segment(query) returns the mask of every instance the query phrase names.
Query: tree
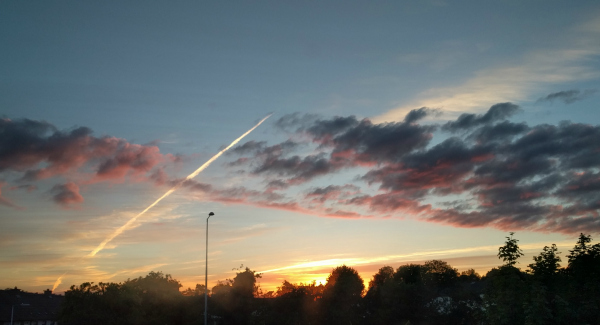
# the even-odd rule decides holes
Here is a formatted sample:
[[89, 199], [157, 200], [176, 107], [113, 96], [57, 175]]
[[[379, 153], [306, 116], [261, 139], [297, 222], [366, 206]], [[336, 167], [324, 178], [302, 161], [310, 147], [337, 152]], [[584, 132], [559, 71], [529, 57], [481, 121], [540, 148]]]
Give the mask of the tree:
[[506, 264], [504, 265], [513, 266], [517, 263], [518, 258], [524, 255], [522, 251], [517, 244], [518, 240], [513, 238], [514, 232], [510, 232], [510, 237], [506, 237], [505, 245], [499, 248], [498, 258], [503, 260]]
[[394, 280], [400, 283], [411, 284], [422, 283], [422, 266], [417, 264], [409, 264], [398, 267], [394, 275]]
[[395, 284], [394, 281], [394, 269], [390, 266], [384, 266], [374, 275], [372, 280], [369, 283], [369, 288], [364, 298], [366, 307], [367, 307], [369, 316], [368, 323], [375, 324], [390, 324], [393, 311], [392, 303]]
[[374, 292], [381, 288], [386, 282], [392, 280], [394, 275], [394, 269], [390, 266], [385, 266], [381, 268], [380, 268], [378, 272], [374, 275], [372, 280], [369, 283], [369, 287], [368, 292], [374, 291], [372, 292]]
[[567, 256], [569, 261], [569, 264], [573, 263], [576, 259], [582, 256], [588, 255], [590, 250], [588, 245], [591, 241], [591, 236], [589, 235], [585, 235], [581, 232], [580, 235], [576, 244], [573, 250], [569, 250], [570, 254]]
[[545, 246], [542, 252], [537, 256], [533, 257], [534, 263], [528, 265], [534, 275], [538, 277], [543, 279], [547, 279], [552, 276], [556, 274], [556, 273], [560, 267], [561, 258], [558, 256], [559, 253], [556, 245], [553, 243], [551, 247]]
[[259, 287], [256, 283], [258, 278], [261, 278], [261, 274], [255, 272], [247, 267], [242, 270], [243, 264], [238, 270], [234, 279], [228, 279], [223, 282], [219, 281], [217, 286], [213, 287], [213, 294], [209, 302], [215, 305], [208, 308], [213, 311], [212, 313], [220, 316], [226, 324], [246, 324], [250, 323], [251, 314], [254, 307], [254, 298], [259, 295]]
[[568, 256], [569, 262], [567, 270], [572, 289], [569, 301], [576, 311], [578, 323], [596, 324], [600, 323], [600, 293], [600, 244], [590, 245], [592, 240], [591, 236], [581, 233], [575, 246]]
[[[109, 284], [101, 283], [97, 286], [92, 282], [85, 282], [78, 286], [73, 285], [65, 293], [65, 299], [58, 319], [63, 323], [72, 324], [101, 324], [112, 323], [119, 324], [119, 319], [114, 310], [108, 307], [103, 295], [108, 287], [111, 292], [114, 284]], [[126, 319], [129, 312], [122, 310], [122, 319]], [[126, 322], [120, 322], [122, 325]]]
[[483, 300], [484, 324], [503, 324], [507, 325], [518, 324], [524, 324], [525, 320], [524, 316], [525, 312], [524, 307], [526, 303], [527, 289], [526, 274], [510, 264], [506, 264], [500, 267], [490, 270], [486, 275], [484, 279], [485, 286]]
[[422, 265], [414, 264], [409, 264], [398, 267], [394, 275], [393, 301], [391, 307], [394, 313], [393, 317], [395, 321], [398, 321], [404, 324], [409, 321], [413, 323], [418, 323], [424, 318], [425, 312], [425, 305], [431, 295], [428, 288], [424, 285], [423, 278], [424, 270]]
[[364, 282], [356, 270], [345, 265], [333, 269], [328, 277], [323, 294], [322, 302], [323, 314], [325, 323], [330, 324], [344, 324], [355, 323], [359, 317], [359, 313], [360, 303], [364, 289]]
[[446, 289], [450, 288], [455, 284], [458, 277], [458, 273], [457, 269], [451, 267], [447, 262], [439, 260], [431, 260], [425, 262], [422, 268], [424, 272], [423, 278], [425, 282], [425, 284], [433, 287], [437, 289]]
[[233, 280], [232, 285], [232, 290], [237, 294], [241, 296], [250, 297], [258, 296], [260, 288], [256, 283], [258, 279], [262, 277], [262, 275], [246, 267], [243, 271], [237, 273]]
[[181, 302], [182, 296], [179, 289], [182, 285], [169, 274], [152, 271], [144, 277], [140, 277], [133, 279], [129, 279], [122, 284], [122, 290], [132, 290], [141, 300], [142, 312], [145, 324], [164, 324], [174, 322], [182, 317]]
[[461, 281], [468, 282], [479, 281], [481, 278], [481, 276], [472, 268], [465, 271], [462, 271], [459, 276], [459, 280]]
[[[206, 290], [204, 285], [202, 284], [196, 284], [195, 289], [192, 289], [188, 287], [186, 290], [182, 291], [182, 295], [185, 296], [202, 296], [204, 295]], [[211, 293], [209, 292], [208, 292], [209, 294]]]
[[271, 308], [262, 313], [266, 315], [256, 322], [260, 324], [315, 324], [317, 313], [317, 298], [315, 295], [319, 291], [315, 289], [323, 286], [316, 286], [315, 280], [311, 283], [307, 284], [302, 283], [294, 284], [284, 280], [281, 286], [277, 290], [276, 297], [271, 303]]

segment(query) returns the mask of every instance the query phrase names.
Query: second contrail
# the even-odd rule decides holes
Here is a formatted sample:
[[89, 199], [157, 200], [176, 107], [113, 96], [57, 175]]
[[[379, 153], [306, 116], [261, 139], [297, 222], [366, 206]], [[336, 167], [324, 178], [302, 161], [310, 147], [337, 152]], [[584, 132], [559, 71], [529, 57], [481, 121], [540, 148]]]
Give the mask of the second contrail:
[[[88, 257], [92, 257], [105, 248], [106, 245], [129, 228], [137, 219], [143, 215], [161, 201], [170, 195], [186, 181], [194, 178], [225, 152], [235, 145], [272, 115], [271, 113], [261, 120], [253, 127], [235, 140], [225, 148], [220, 151], [211, 158], [192, 173], [175, 185], [145, 209], [125, 223], [125, 224], [117, 229], [111, 234], [86, 256]], [[61, 282], [62, 278], [66, 273], [57, 279], [52, 290], [54, 291]]]

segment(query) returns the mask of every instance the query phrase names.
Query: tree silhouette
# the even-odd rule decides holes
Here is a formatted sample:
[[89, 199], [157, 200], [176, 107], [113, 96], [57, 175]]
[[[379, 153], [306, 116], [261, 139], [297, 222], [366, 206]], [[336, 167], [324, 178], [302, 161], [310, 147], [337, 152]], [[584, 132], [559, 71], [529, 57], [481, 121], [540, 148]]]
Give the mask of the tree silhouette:
[[517, 262], [518, 258], [524, 255], [522, 251], [517, 244], [518, 240], [513, 238], [514, 232], [510, 232], [510, 237], [506, 237], [505, 245], [500, 247], [499, 250], [498, 257], [504, 261], [506, 265], [514, 266]]
[[213, 311], [212, 313], [221, 317], [225, 324], [246, 324], [250, 323], [251, 314], [254, 308], [254, 297], [258, 295], [259, 287], [256, 283], [257, 279], [262, 276], [247, 267], [242, 270], [243, 264], [238, 270], [234, 279], [228, 279], [222, 282], [220, 280], [213, 290], [212, 300], [212, 304], [208, 309]]
[[560, 267], [561, 258], [557, 255], [559, 254], [558, 249], [554, 243], [551, 247], [545, 246], [542, 252], [537, 256], [533, 257], [534, 263], [528, 265], [534, 275], [538, 277], [543, 279], [547, 279], [552, 276], [555, 275]]
[[334, 269], [328, 277], [323, 294], [322, 303], [324, 321], [328, 324], [344, 324], [355, 323], [359, 318], [360, 303], [364, 289], [364, 285], [363, 280], [355, 269], [344, 265]]

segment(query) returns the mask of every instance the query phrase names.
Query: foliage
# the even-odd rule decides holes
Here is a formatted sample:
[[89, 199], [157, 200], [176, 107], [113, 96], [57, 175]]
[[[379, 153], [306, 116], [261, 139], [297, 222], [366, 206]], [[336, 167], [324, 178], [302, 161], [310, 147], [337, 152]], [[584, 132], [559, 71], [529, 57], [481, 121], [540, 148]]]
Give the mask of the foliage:
[[356, 323], [359, 318], [360, 303], [364, 289], [364, 282], [356, 270], [345, 265], [342, 265], [334, 269], [328, 277], [326, 282], [321, 301], [322, 315], [324, 321], [328, 324], [343, 324]]
[[522, 251], [517, 244], [518, 240], [513, 238], [514, 232], [509, 232], [510, 236], [505, 238], [507, 239], [504, 246], [501, 246], [499, 249], [498, 257], [504, 261], [505, 265], [514, 266], [517, 262], [518, 258], [524, 255]]
[[486, 324], [524, 324], [524, 309], [527, 275], [514, 266], [506, 264], [500, 267], [492, 269], [484, 278], [485, 284], [483, 304], [485, 309], [483, 316]]
[[561, 258], [557, 255], [559, 254], [558, 249], [554, 243], [551, 247], [545, 246], [542, 252], [537, 256], [533, 257], [534, 263], [528, 265], [534, 275], [543, 279], [547, 279], [557, 273], [560, 267]]
[[182, 295], [187, 296], [202, 296], [205, 294], [206, 290], [205, 286], [201, 284], [196, 284], [195, 289], [192, 289], [188, 287], [186, 290], [182, 291]]
[[221, 318], [225, 324], [246, 324], [250, 323], [251, 314], [254, 308], [254, 299], [260, 292], [257, 283], [257, 279], [261, 278], [260, 274], [242, 265], [238, 270], [235, 277], [222, 282], [220, 281], [212, 290], [213, 293], [212, 298], [209, 302], [209, 310], [211, 310], [211, 314], [215, 315]]
[[[384, 266], [371, 278], [366, 295], [362, 278], [354, 268], [344, 265], [334, 268], [323, 286], [315, 283], [294, 283], [284, 280], [276, 290], [263, 295], [257, 282], [262, 276], [249, 268], [240, 267], [234, 277], [217, 283], [208, 302], [212, 320], [221, 325], [232, 324], [411, 324], [415, 325], [440, 324], [600, 324], [600, 244], [593, 245], [591, 236], [582, 234], [568, 256], [568, 266], [561, 269], [559, 253], [556, 245], [545, 246], [529, 266], [530, 271], [524, 272], [514, 266], [522, 253], [511, 233], [497, 255], [505, 264], [489, 271], [483, 278], [472, 269], [460, 272], [444, 261], [432, 260], [419, 264], [406, 264], [398, 267]], [[160, 272], [150, 272], [147, 276], [129, 280], [122, 283], [84, 283], [67, 291], [60, 319], [61, 324], [201, 324], [205, 287], [201, 285], [181, 291], [179, 282]]]
[[181, 295], [179, 291], [180, 284], [169, 275], [164, 275], [160, 272], [150, 272], [147, 276], [134, 279], [129, 279], [123, 283], [100, 283], [96, 285], [89, 282], [84, 283], [77, 287], [73, 285], [65, 294], [65, 300], [60, 316], [61, 323], [68, 324], [162, 324], [169, 323], [174, 320], [186, 318], [181, 314]]

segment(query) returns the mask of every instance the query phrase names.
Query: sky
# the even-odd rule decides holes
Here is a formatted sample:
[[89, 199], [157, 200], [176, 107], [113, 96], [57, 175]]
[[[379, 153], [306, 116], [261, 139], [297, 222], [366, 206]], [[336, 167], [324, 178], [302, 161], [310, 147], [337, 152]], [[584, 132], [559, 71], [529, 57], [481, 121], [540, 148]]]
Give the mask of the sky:
[[230, 277], [243, 265], [263, 274], [259, 282], [264, 292], [275, 290], [283, 281], [323, 283], [333, 268], [343, 264], [356, 268], [366, 282], [381, 268], [441, 258], [460, 271], [473, 268], [481, 274], [502, 264], [495, 254], [511, 231], [526, 253], [518, 265], [524, 270], [545, 245], [557, 244], [564, 260], [582, 231], [597, 240], [600, 227], [600, 4], [596, 1], [431, 1], [425, 1], [209, 2], [131, 1], [0, 1], [0, 286], [39, 292], [52, 287], [59, 293], [84, 282], [120, 282], [156, 271], [171, 275], [186, 288], [205, 281], [206, 223], [209, 211], [208, 264], [209, 288]]

